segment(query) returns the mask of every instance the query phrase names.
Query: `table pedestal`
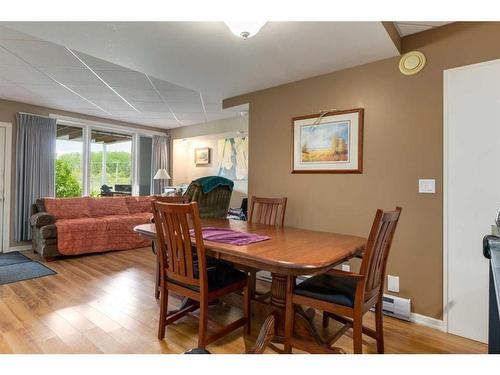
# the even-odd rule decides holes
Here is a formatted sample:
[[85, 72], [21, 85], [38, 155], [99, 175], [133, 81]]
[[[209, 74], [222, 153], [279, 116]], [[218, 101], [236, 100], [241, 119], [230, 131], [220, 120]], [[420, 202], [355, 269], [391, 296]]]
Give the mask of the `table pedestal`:
[[[261, 328], [257, 339], [253, 348], [247, 353], [258, 354], [263, 353], [268, 346], [278, 353], [284, 353], [283, 349], [279, 348], [276, 344], [283, 344], [285, 339], [284, 334], [285, 316], [287, 281], [290, 277], [290, 282], [295, 283], [295, 277], [273, 273], [271, 287], [271, 306], [272, 310], [267, 316]], [[313, 319], [315, 315], [315, 310], [311, 308], [305, 310], [299, 306], [295, 306], [295, 320], [292, 341], [293, 347], [310, 352], [323, 353], [343, 353], [342, 349], [338, 348], [331, 348], [316, 330], [313, 323]]]

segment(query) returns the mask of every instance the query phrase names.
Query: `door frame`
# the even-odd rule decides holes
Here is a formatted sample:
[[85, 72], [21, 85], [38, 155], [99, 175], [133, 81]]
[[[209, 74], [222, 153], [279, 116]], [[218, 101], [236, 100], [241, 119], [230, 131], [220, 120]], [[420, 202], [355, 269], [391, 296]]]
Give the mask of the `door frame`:
[[470, 69], [487, 65], [500, 63], [500, 59], [497, 59], [489, 61], [467, 65], [459, 67], [443, 70], [443, 319], [443, 329], [448, 332], [448, 277], [449, 276], [448, 267], [449, 254], [448, 249], [448, 191], [449, 187], [448, 182], [448, 162], [449, 135], [448, 131], [449, 125], [449, 120], [447, 102], [447, 97], [449, 76], [450, 72]]
[[11, 212], [10, 208], [11, 204], [11, 189], [12, 155], [12, 123], [0, 122], [0, 127], [4, 127], [6, 131], [5, 144], [5, 168], [4, 193], [3, 214], [2, 216], [4, 222], [0, 224], [3, 228], [3, 235], [2, 252], [8, 252], [10, 248], [10, 232]]

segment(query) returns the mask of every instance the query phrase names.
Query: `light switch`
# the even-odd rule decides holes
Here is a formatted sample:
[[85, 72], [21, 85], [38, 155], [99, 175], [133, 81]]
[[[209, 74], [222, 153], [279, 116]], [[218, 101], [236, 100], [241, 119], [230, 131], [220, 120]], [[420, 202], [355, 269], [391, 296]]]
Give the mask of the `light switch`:
[[432, 194], [436, 192], [435, 181], [435, 179], [419, 179], [419, 193], [423, 193]]

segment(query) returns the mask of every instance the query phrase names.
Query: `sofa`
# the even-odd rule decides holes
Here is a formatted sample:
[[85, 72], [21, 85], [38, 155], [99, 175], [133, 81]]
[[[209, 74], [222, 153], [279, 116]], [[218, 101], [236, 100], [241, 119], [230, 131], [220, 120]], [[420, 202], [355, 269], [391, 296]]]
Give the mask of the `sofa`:
[[108, 197], [46, 198], [38, 199], [33, 206], [31, 219], [33, 250], [45, 258], [53, 258], [62, 255], [66, 256], [100, 252], [131, 249], [150, 246], [150, 242], [134, 232], [133, 228], [137, 225], [149, 223], [152, 217], [151, 208], [152, 197], [123, 196], [125, 197]]

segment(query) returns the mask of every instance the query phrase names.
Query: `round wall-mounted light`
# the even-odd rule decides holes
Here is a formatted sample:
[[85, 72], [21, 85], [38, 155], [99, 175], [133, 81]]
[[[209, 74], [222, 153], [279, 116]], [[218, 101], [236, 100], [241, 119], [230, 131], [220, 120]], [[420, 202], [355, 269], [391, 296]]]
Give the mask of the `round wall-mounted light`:
[[425, 55], [418, 51], [411, 51], [402, 56], [399, 63], [399, 68], [402, 74], [407, 75], [412, 75], [417, 73], [423, 69], [425, 65], [426, 61]]
[[224, 21], [224, 22], [231, 32], [237, 36], [243, 38], [241, 39], [246, 39], [251, 37], [257, 34], [260, 30], [266, 23], [266, 21]]

